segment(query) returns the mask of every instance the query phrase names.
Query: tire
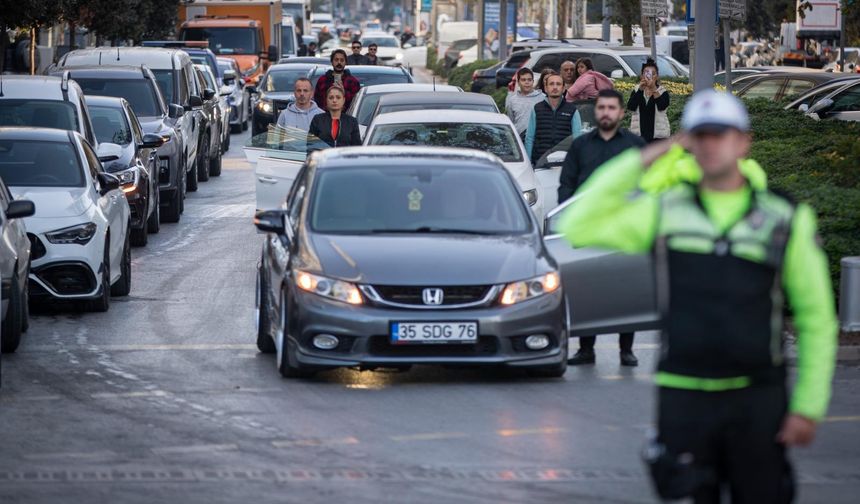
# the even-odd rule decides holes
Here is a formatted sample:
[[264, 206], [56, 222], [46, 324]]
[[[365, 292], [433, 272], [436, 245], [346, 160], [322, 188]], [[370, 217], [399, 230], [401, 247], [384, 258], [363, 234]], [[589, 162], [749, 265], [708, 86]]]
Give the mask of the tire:
[[197, 168], [197, 177], [199, 182], [204, 182], [209, 180], [211, 167], [211, 159], [210, 155], [211, 147], [211, 141], [210, 132], [208, 131], [204, 133], [204, 143], [202, 153], [198, 161]]
[[280, 326], [275, 336], [281, 339], [282, 349], [280, 361], [278, 364], [278, 369], [281, 375], [286, 378], [311, 378], [316, 371], [305, 368], [298, 364], [293, 364], [289, 361], [292, 354], [287, 339], [288, 324], [286, 317], [286, 299], [281, 301], [281, 317]]
[[132, 246], [138, 247], [142, 247], [147, 245], [148, 241], [148, 233], [146, 223], [144, 226], [138, 229], [130, 229], [130, 242]]
[[222, 155], [223, 153], [219, 150], [215, 158], [211, 160], [210, 159], [209, 174], [214, 177], [217, 177], [221, 175], [222, 167]]
[[264, 354], [272, 354], [276, 353], [276, 347], [271, 335], [272, 333], [272, 326], [268, 311], [269, 309], [266, 293], [268, 288], [261, 274], [258, 270], [257, 281], [257, 297], [256, 301], [257, 307], [257, 347], [260, 352]]
[[[101, 312], [106, 312], [109, 310], [110, 302], [110, 261], [108, 247], [109, 249], [109, 242], [105, 244], [105, 249], [102, 266], [102, 278], [101, 291], [98, 298], [89, 302], [88, 307], [90, 311]], [[105, 239], [109, 241], [109, 236]]]
[[147, 232], [154, 234], [159, 233], [160, 229], [161, 216], [160, 205], [160, 192], [156, 190], [155, 196], [150, 198], [151, 205], [154, 198], [154, 203], [155, 207], [153, 212], [148, 219], [146, 224]]
[[222, 154], [227, 152], [230, 148], [231, 142], [231, 137], [229, 133], [228, 131], [228, 133], [222, 141]]
[[198, 158], [194, 162], [194, 166], [192, 171], [188, 172], [186, 176], [186, 188], [187, 192], [193, 192], [197, 191], [198, 187], [198, 180], [199, 158], [199, 153]]
[[23, 329], [23, 322], [22, 318], [24, 313], [22, 294], [16, 272], [12, 279], [6, 317], [2, 322], [2, 333], [0, 333], [0, 350], [4, 353], [14, 353], [20, 345]]
[[110, 287], [110, 295], [120, 297], [126, 296], [130, 293], [131, 287], [131, 249], [129, 236], [127, 235], [124, 245], [122, 255], [120, 267], [121, 271], [120, 279]]
[[172, 198], [169, 201], [165, 211], [161, 216], [162, 222], [173, 223], [179, 223], [182, 211], [182, 194], [181, 187], [177, 187]]
[[230, 125], [230, 133], [233, 134], [237, 134], [242, 132], [242, 124], [240, 123], [241, 124], [236, 124]]
[[30, 323], [29, 317], [30, 317], [29, 289], [29, 268], [28, 266], [27, 273], [25, 276], [25, 285], [23, 286], [22, 305], [23, 310], [22, 323], [22, 332], [26, 333], [29, 329]]

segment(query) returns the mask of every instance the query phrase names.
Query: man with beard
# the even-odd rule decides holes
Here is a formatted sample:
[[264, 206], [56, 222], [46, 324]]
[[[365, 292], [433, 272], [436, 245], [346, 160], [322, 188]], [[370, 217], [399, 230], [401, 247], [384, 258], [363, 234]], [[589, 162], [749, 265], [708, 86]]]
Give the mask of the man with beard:
[[332, 66], [332, 70], [328, 70], [319, 80], [316, 85], [314, 92], [314, 100], [321, 109], [326, 110], [326, 97], [329, 88], [336, 84], [344, 88], [345, 100], [344, 110], [348, 109], [351, 102], [360, 89], [360, 82], [346, 70], [347, 56], [345, 51], [341, 49], [335, 49], [331, 54], [330, 58]]
[[[566, 156], [560, 176], [560, 185], [558, 191], [558, 202], [562, 203], [573, 195], [576, 191], [597, 168], [617, 155], [632, 147], [642, 148], [645, 144], [644, 139], [619, 126], [625, 114], [622, 94], [612, 88], [599, 91], [595, 104], [594, 112], [598, 127], [574, 140]], [[580, 347], [576, 354], [567, 362], [571, 365], [594, 364], [595, 360], [594, 348], [596, 336], [582, 336], [579, 342]], [[634, 333], [621, 333], [619, 337], [620, 361], [623, 366], [635, 366], [639, 363], [632, 351]]]
[[531, 112], [525, 136], [525, 149], [534, 165], [547, 151], [572, 134], [575, 138], [579, 136], [582, 128], [580, 115], [576, 107], [571, 103], [566, 101], [563, 96], [563, 79], [557, 72], [550, 70], [545, 78], [544, 85], [544, 90], [547, 95], [545, 99], [535, 104]]

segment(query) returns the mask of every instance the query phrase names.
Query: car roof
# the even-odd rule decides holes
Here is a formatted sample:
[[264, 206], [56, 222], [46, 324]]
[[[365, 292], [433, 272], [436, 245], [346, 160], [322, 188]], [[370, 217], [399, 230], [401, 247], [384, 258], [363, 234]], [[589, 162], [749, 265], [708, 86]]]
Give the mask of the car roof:
[[57, 141], [62, 142], [69, 142], [69, 131], [60, 129], [46, 128], [22, 127], [0, 127], [0, 139], [13, 140]]
[[181, 49], [150, 47], [97, 47], [99, 48], [79, 49], [68, 53], [61, 58], [58, 64], [59, 67], [89, 65], [115, 66], [138, 65], [145, 64], [151, 69], [163, 70], [176, 68], [175, 61], [180, 60], [186, 60], [190, 63], [190, 56]]
[[775, 80], [781, 78], [801, 79], [813, 81], [821, 83], [846, 78], [846, 76], [838, 73], [822, 72], [791, 72], [769, 71], [767, 72], [760, 72], [745, 76], [735, 81], [738, 84], [755, 81], [764, 80]]
[[259, 21], [245, 18], [210, 18], [202, 17], [188, 20], [183, 23], [182, 27], [196, 28], [199, 27], [256, 27], [260, 26]]
[[[393, 67], [369, 65], [347, 65], [346, 68], [351, 73], [355, 74], [359, 73], [364, 74], [384, 74], [401, 75], [407, 73], [400, 67]], [[315, 74], [318, 72], [324, 73], [330, 69], [330, 66], [324, 66], [318, 65], [312, 70]]]
[[51, 71], [51, 75], [60, 76], [67, 71], [70, 73], [70, 78], [74, 79], [75, 77], [112, 79], [147, 78], [145, 66], [108, 66], [82, 65], [80, 66], [69, 66], [60, 68], [56, 68]]
[[115, 108], [120, 108], [124, 102], [126, 102], [125, 98], [102, 96], [89, 95], [84, 98], [88, 106], [99, 106]]
[[394, 83], [392, 84], [384, 84], [369, 86], [364, 88], [365, 94], [396, 93], [429, 92], [452, 93], [460, 93], [464, 90], [456, 86], [444, 84], [412, 83]]
[[279, 65], [288, 64], [305, 64], [328, 65], [330, 62], [330, 60], [326, 58], [316, 57], [303, 56], [301, 57], [289, 57], [280, 59], [277, 64]]
[[2, 83], [4, 94], [8, 99], [19, 98], [42, 99], [48, 99], [60, 101], [65, 101], [61, 87], [62, 82], [62, 78], [58, 76], [41, 76], [19, 75], [3, 75], [0, 79]]
[[499, 124], [512, 125], [510, 119], [504, 114], [471, 110], [417, 109], [419, 110], [400, 111], [378, 115], [374, 120], [374, 125], [388, 124], [419, 123], [437, 123], [441, 122], [464, 123]]
[[349, 167], [355, 167], [357, 162], [364, 160], [371, 166], [375, 167], [379, 166], [390, 167], [394, 169], [410, 169], [423, 160], [436, 166], [442, 164], [449, 164], [453, 166], [465, 166], [484, 167], [506, 171], [504, 164], [499, 158], [492, 154], [478, 150], [447, 147], [443, 148], [422, 146], [362, 146], [320, 150], [311, 155], [311, 159], [317, 163], [317, 169], [325, 169]]
[[380, 98], [380, 105], [429, 104], [482, 104], [496, 105], [492, 97], [488, 95], [470, 92], [454, 93], [435, 93], [431, 91], [417, 92], [413, 92], [393, 93]]
[[294, 63], [292, 64], [277, 64], [270, 66], [268, 71], [269, 73], [281, 71], [293, 71], [306, 72], [316, 67], [317, 65], [310, 63], [300, 63], [298, 64]]
[[[555, 46], [557, 47], [545, 48], [532, 51], [531, 57], [539, 57], [545, 54], [561, 53], [585, 50], [597, 54], [615, 54], [622, 53], [625, 55], [650, 55], [651, 51], [647, 48], [627, 46], [605, 47], [588, 47], [566, 46]], [[658, 56], [666, 56], [659, 53]]]

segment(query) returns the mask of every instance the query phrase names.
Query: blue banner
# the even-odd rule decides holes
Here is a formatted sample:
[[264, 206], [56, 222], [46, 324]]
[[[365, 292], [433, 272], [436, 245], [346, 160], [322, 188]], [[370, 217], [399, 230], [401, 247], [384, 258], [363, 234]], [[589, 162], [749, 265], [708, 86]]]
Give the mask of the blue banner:
[[[498, 59], [499, 52], [500, 5], [499, 0], [484, 0], [483, 6], [484, 10], [483, 15], [483, 37], [482, 44], [485, 59]], [[516, 39], [516, 20], [517, 2], [514, 0], [507, 1], [507, 45], [509, 48]]]

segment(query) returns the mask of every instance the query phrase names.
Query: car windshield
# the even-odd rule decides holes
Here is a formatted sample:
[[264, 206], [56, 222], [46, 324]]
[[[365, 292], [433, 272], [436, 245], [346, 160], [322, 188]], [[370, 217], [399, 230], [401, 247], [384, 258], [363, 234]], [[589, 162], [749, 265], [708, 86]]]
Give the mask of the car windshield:
[[415, 110], [431, 110], [435, 109], [454, 110], [470, 110], [495, 113], [499, 110], [492, 104], [466, 103], [414, 103], [412, 104], [406, 104], [386, 105], [380, 106], [377, 115], [386, 113]]
[[[412, 81], [409, 75], [399, 70], [389, 71], [383, 72], [371, 70], [357, 70], [354, 68], [349, 69], [351, 74], [358, 80], [361, 87], [365, 87], [373, 85], [390, 84], [396, 84], [411, 83]], [[322, 69], [322, 68], [315, 71], [312, 77], [312, 83], [314, 87], [320, 78], [324, 75], [328, 68]]]
[[[651, 56], [643, 53], [642, 55], [621, 55], [622, 59], [626, 62], [637, 76], [641, 74], [641, 67]], [[669, 60], [659, 55], [656, 62], [660, 76], [667, 77], [675, 77], [680, 76], [679, 74]]]
[[290, 70], [279, 70], [270, 72], [266, 78], [264, 89], [267, 92], [293, 92], [296, 81], [300, 78], [307, 76], [307, 69], [292, 69]]
[[8, 186], [37, 187], [85, 187], [85, 181], [78, 157], [71, 144], [66, 142], [0, 139], [0, 176]]
[[128, 123], [122, 110], [117, 108], [90, 105], [89, 107], [92, 125], [97, 139], [100, 143], [113, 143], [124, 146], [130, 144], [132, 140], [132, 134]]
[[523, 162], [523, 157], [511, 126], [502, 124], [462, 123], [402, 123], [400, 124], [382, 124], [375, 127], [367, 145], [422, 145], [440, 147], [454, 147], [474, 149], [494, 154], [506, 162]]
[[75, 108], [70, 102], [45, 100], [25, 99], [0, 99], [0, 126], [21, 126], [50, 128], [74, 131], [79, 131], [77, 112]]
[[129, 103], [137, 116], [142, 117], [150, 117], [162, 115], [162, 107], [159, 103], [159, 99], [154, 89], [146, 79], [109, 79], [87, 78], [74, 78], [86, 95], [107, 96], [125, 98]]
[[168, 104], [175, 103], [174, 98], [174, 72], [171, 70], [152, 70], [161, 92], [165, 100]]
[[187, 28], [182, 31], [182, 40], [191, 41], [208, 41], [210, 49], [216, 54], [256, 54], [260, 52], [257, 41], [257, 30], [253, 28], [225, 27], [210, 27], [206, 28]]
[[321, 233], [343, 234], [459, 232], [469, 234], [507, 234], [528, 232], [530, 225], [523, 202], [509, 176], [502, 170], [457, 166], [419, 166], [406, 168], [353, 167], [323, 171], [319, 174], [311, 201], [311, 229]]
[[365, 48], [371, 44], [376, 44], [380, 47], [400, 47], [399, 43], [397, 39], [392, 37], [365, 37], [360, 40]]

